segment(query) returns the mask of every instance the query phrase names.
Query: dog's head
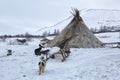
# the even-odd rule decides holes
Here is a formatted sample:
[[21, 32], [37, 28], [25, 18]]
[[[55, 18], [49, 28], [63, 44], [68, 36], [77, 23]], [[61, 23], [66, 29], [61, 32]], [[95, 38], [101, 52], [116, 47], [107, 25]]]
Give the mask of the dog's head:
[[44, 45], [43, 44], [39, 44], [39, 47], [44, 48]]

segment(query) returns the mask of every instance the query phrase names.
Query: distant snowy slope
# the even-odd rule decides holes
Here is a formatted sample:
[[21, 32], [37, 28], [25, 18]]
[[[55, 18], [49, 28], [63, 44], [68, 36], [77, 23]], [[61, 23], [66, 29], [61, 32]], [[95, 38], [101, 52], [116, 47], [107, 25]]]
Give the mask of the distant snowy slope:
[[82, 14], [81, 15], [83, 18], [85, 22], [88, 26], [89, 28], [94, 27], [95, 28], [99, 28], [101, 26], [105, 26], [103, 25], [108, 26], [119, 26], [120, 28], [120, 10], [115, 10], [101, 9], [90, 9], [86, 10], [83, 10]]
[[116, 42], [120, 42], [120, 33], [118, 32], [107, 32], [109, 33], [105, 33], [95, 34], [95, 35], [101, 42], [105, 43]]
[[[101, 9], [86, 9], [82, 10], [80, 14], [82, 17], [85, 23], [88, 27], [89, 28], [97, 28], [97, 29], [101, 27], [99, 26], [111, 26], [109, 27], [115, 26], [120, 27], [120, 10], [115, 10]], [[41, 34], [46, 31], [47, 31], [52, 33], [55, 29], [59, 29], [60, 31], [67, 26], [67, 24], [71, 21], [72, 17], [70, 18], [58, 25], [50, 27], [51, 25], [47, 27], [40, 27], [40, 29], [39, 30], [34, 33], [36, 34]], [[66, 18], [70, 16], [69, 15], [67, 16], [66, 17]]]

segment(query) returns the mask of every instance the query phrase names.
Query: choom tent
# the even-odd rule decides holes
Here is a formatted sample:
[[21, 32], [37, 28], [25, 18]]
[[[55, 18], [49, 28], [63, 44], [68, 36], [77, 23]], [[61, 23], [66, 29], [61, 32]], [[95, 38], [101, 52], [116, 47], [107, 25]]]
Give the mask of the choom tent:
[[76, 8], [73, 15], [74, 16], [70, 23], [60, 32], [60, 34], [55, 37], [55, 38], [47, 45], [51, 47], [55, 46], [59, 46], [58, 47], [67, 49], [72, 48], [95, 48], [102, 47], [102, 42], [95, 37], [97, 36], [94, 36], [94, 35], [88, 28], [85, 24], [82, 18], [79, 14], [79, 12]]

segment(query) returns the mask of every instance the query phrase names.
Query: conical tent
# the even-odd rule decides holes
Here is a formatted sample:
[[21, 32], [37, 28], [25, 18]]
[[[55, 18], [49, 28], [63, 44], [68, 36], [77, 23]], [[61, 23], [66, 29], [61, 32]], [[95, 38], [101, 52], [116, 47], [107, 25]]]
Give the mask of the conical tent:
[[55, 46], [59, 46], [58, 47], [67, 49], [72, 48], [95, 48], [102, 47], [102, 42], [97, 39], [95, 35], [94, 37], [94, 35], [88, 28], [85, 24], [82, 19], [79, 15], [79, 12], [76, 8], [75, 12], [74, 16], [73, 14], [74, 17], [68, 25], [62, 30], [60, 34], [55, 37], [52, 41], [50, 41], [52, 42], [47, 45], [51, 47]]

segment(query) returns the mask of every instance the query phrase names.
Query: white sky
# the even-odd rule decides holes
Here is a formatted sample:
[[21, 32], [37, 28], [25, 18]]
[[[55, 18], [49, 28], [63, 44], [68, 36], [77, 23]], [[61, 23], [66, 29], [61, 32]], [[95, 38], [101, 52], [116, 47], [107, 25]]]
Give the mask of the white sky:
[[78, 8], [79, 10], [82, 9], [86, 8], [98, 9], [120, 9], [120, 0], [0, 0], [0, 34], [10, 34], [23, 33], [33, 31], [39, 30], [40, 26], [48, 26], [52, 25], [65, 18], [66, 18], [72, 14], [70, 14], [71, 8]]

